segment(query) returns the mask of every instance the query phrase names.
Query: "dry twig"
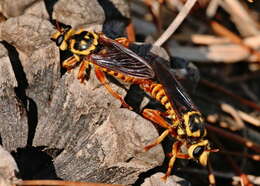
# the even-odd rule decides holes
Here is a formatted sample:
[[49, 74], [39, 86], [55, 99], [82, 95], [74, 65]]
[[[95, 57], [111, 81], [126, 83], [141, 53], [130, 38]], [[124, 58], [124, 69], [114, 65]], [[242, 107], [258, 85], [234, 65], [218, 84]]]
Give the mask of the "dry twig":
[[241, 97], [237, 95], [226, 89], [225, 88], [213, 83], [208, 81], [204, 79], [205, 80], [201, 80], [200, 82], [209, 87], [217, 90], [227, 95], [243, 104], [255, 109], [256, 110], [260, 111], [260, 106], [251, 101]]
[[249, 158], [255, 161], [260, 161], [260, 155], [256, 154], [249, 154], [245, 152], [244, 153], [238, 152], [224, 151], [220, 151], [220, 153], [225, 154], [244, 157], [247, 158]]
[[220, 136], [227, 138], [236, 142], [245, 146], [246, 147], [251, 149], [258, 153], [260, 153], [260, 145], [258, 144], [256, 144], [250, 140], [247, 139], [233, 133], [227, 131], [223, 129], [215, 127], [211, 125], [208, 125], [206, 126], [208, 130], [214, 132]]
[[238, 36], [226, 28], [222, 25], [212, 20], [211, 25], [214, 31], [220, 35], [230, 39], [233, 43], [240, 45], [242, 47], [250, 53], [256, 56], [258, 58], [256, 59], [259, 63], [260, 61], [260, 52], [259, 52], [255, 50], [251, 47], [244, 43], [244, 41]]
[[198, 0], [188, 0], [179, 13], [170, 25], [166, 30], [158, 39], [154, 44], [154, 45], [161, 46], [164, 42], [168, 40], [169, 38], [176, 30], [182, 22], [184, 19], [188, 14], [191, 9], [196, 2]]
[[236, 122], [235, 121], [236, 125], [236, 130], [238, 130], [245, 127], [245, 125], [240, 116], [238, 113], [238, 112], [235, 108], [228, 104], [223, 103], [221, 104], [220, 105], [221, 109], [225, 112], [229, 113], [231, 116], [232, 114], [232, 116]]

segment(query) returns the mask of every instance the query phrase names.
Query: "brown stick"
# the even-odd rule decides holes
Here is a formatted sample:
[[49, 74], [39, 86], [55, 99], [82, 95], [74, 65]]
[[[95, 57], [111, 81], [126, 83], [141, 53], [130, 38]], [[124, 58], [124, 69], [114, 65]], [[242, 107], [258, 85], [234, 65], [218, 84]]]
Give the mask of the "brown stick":
[[230, 139], [238, 143], [242, 144], [248, 148], [252, 149], [253, 150], [258, 153], [260, 153], [260, 146], [259, 144], [255, 144], [255, 143], [247, 139], [232, 133], [227, 131], [220, 128], [215, 127], [211, 125], [206, 125], [206, 126], [208, 130], [216, 133], [223, 137]]
[[129, 42], [135, 42], [136, 41], [135, 34], [135, 30], [133, 24], [134, 23], [130, 23], [127, 27], [126, 29], [127, 35]]
[[250, 107], [256, 109], [254, 110], [260, 111], [260, 106], [249, 100], [243, 98], [222, 87], [218, 85], [213, 83], [206, 80], [200, 80], [201, 83], [209, 87], [217, 90], [227, 95], [236, 100], [237, 100], [242, 103]]
[[257, 57], [257, 61], [260, 62], [260, 53], [251, 47], [244, 43], [244, 42], [240, 37], [229, 30], [222, 25], [214, 21], [212, 21], [211, 24], [213, 30], [218, 34], [225, 37], [230, 39], [233, 43], [240, 45], [242, 47], [250, 53], [256, 56]]

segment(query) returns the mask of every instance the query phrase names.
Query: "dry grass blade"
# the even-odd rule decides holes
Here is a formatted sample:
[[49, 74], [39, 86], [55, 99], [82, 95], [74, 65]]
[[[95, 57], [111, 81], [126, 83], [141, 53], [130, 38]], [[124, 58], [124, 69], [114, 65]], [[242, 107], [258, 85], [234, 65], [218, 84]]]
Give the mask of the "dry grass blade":
[[257, 25], [257, 20], [256, 22], [250, 14], [250, 11], [247, 10], [243, 4], [243, 1], [233, 0], [222, 0], [220, 4], [230, 15], [231, 16], [230, 20], [234, 23], [241, 34], [243, 36], [249, 36], [258, 35], [259, 33], [259, 29]]
[[239, 116], [245, 121], [257, 127], [260, 127], [260, 120], [242, 111], [238, 111]]
[[145, 0], [144, 3], [146, 4], [150, 11], [153, 18], [155, 24], [159, 33], [160, 33], [162, 28], [161, 14], [160, 10], [161, 12], [161, 4], [163, 3], [162, 1], [154, 0]]
[[219, 5], [220, 0], [211, 0], [209, 3], [206, 13], [208, 17], [213, 17], [216, 13], [217, 9]]
[[255, 50], [251, 47], [244, 43], [244, 42], [240, 37], [229, 30], [222, 25], [214, 21], [212, 21], [211, 24], [213, 30], [218, 34], [225, 37], [230, 39], [233, 43], [240, 45], [242, 47], [250, 53], [256, 56], [257, 58], [256, 62], [257, 61], [260, 62], [260, 52], [259, 52]]
[[183, 21], [185, 17], [186, 17], [193, 6], [196, 2], [198, 0], [188, 0], [179, 13], [170, 25], [166, 30], [159, 38], [154, 44], [155, 45], [160, 46], [166, 41], [167, 41], [170, 37], [176, 30]]
[[249, 158], [255, 161], [260, 161], [260, 155], [256, 154], [251, 154], [238, 152], [224, 151], [220, 151], [220, 153], [231, 155], [238, 156], [242, 157]]
[[245, 125], [240, 116], [238, 113], [238, 112], [235, 108], [228, 104], [222, 103], [220, 106], [223, 111], [229, 113], [231, 116], [232, 114], [232, 116], [236, 122], [235, 121], [236, 125], [236, 130], [238, 130], [245, 127]]
[[[220, 106], [222, 110], [226, 112], [231, 114], [233, 116], [237, 123], [240, 127], [241, 128], [245, 127], [244, 126], [243, 120], [244, 121], [245, 121], [257, 127], [259, 127], [260, 125], [260, 120], [240, 110], [237, 110], [230, 105], [226, 103], [225, 104], [221, 104]], [[243, 121], [240, 120], [242, 119]]]

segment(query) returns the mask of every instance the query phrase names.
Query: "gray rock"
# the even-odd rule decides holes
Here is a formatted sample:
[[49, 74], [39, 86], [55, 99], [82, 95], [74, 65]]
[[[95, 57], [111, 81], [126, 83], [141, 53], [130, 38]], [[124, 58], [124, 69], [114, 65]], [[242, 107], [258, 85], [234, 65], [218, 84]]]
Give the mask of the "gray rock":
[[2, 144], [6, 150], [11, 151], [9, 150], [14, 150], [18, 147], [22, 147], [26, 145], [27, 131], [27, 123], [26, 112], [22, 105], [20, 101], [16, 99], [15, 87], [19, 86], [18, 85], [15, 74], [13, 68], [13, 64], [10, 60], [9, 55], [7, 50], [1, 42], [0, 47], [0, 62], [1, 60], [0, 67], [0, 112], [1, 124], [0, 131]]
[[84, 26], [88, 25], [89, 26], [93, 24], [96, 25], [102, 25], [102, 24], [105, 20], [105, 16], [104, 12], [102, 8], [99, 4], [97, 0], [90, 0], [86, 1], [78, 0], [60, 0], [55, 4], [53, 14], [53, 18], [58, 20], [59, 21], [72, 26], [73, 27], [79, 27], [84, 25]]
[[164, 173], [159, 173], [161, 172], [157, 173], [148, 178], [145, 179], [145, 182], [140, 186], [191, 186], [191, 184], [187, 181], [182, 178], [179, 177], [174, 175], [173, 176], [169, 176], [166, 181], [165, 181], [160, 178], [164, 176]]
[[9, 186], [13, 185], [16, 181], [18, 181], [15, 174], [19, 171], [15, 161], [9, 152], [2, 148], [4, 147], [0, 146], [0, 182], [0, 186]]
[[[65, 150], [60, 156], [55, 159], [54, 164], [57, 170], [57, 174], [68, 179], [77, 180], [87, 180], [93, 182], [98, 182], [124, 184], [133, 184], [140, 173], [156, 166], [162, 163], [164, 156], [161, 146], [158, 146], [147, 152], [143, 152], [143, 147], [146, 145], [156, 137], [156, 131], [147, 120], [126, 109], [112, 109], [106, 121], [94, 132], [83, 136], [78, 135], [79, 139], [69, 152]], [[81, 167], [81, 171], [77, 171]]]
[[14, 17], [22, 15], [26, 9], [26, 8], [31, 6], [36, 2], [40, 0], [25, 0], [13, 1], [3, 0], [1, 1], [0, 2], [1, 12], [7, 17]]

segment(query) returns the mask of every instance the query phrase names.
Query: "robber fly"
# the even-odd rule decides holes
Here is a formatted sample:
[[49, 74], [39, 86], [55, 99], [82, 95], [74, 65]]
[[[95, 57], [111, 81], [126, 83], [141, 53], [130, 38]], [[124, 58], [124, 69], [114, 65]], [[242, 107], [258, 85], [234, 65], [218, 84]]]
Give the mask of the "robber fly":
[[[129, 44], [126, 39], [120, 38], [113, 40], [107, 37], [102, 33], [95, 32], [82, 29], [76, 30], [72, 29], [71, 26], [65, 25], [50, 37], [62, 51], [68, 50], [74, 55], [62, 62], [62, 66], [68, 70], [73, 69], [76, 65], [80, 65], [78, 74], [78, 78], [83, 82], [85, 78], [85, 72], [89, 65], [93, 65], [98, 79], [115, 98], [119, 99], [124, 107], [131, 108], [123, 99], [120, 95], [113, 91], [110, 86], [106, 83], [105, 73], [113, 76], [116, 78], [128, 83], [137, 84], [154, 98], [165, 106], [166, 110], [165, 115], [173, 121], [169, 124], [162, 116], [163, 114], [156, 110], [151, 110], [145, 109], [143, 114], [147, 118], [157, 123], [166, 129], [160, 137], [152, 144], [145, 147], [146, 151], [147, 150], [158, 144], [168, 135], [174, 136], [177, 140], [173, 147], [172, 156], [165, 178], [169, 177], [173, 165], [176, 158], [194, 159], [199, 161], [202, 165], [206, 165], [210, 149], [208, 141], [203, 139], [206, 134], [205, 123], [203, 118], [181, 86], [171, 73], [159, 62], [149, 62], [132, 51], [128, 47]], [[180, 146], [186, 145], [188, 149], [188, 154], [184, 154], [180, 153]]]
[[117, 78], [129, 83], [135, 83], [139, 84], [146, 80], [154, 77], [154, 73], [152, 69], [148, 63], [143, 59], [124, 46], [128, 45], [126, 39], [122, 38], [117, 39], [113, 40], [107, 37], [102, 33], [87, 31], [82, 29], [76, 30], [72, 29], [70, 25], [63, 25], [63, 28], [58, 28], [58, 32], [52, 35], [51, 39], [56, 42], [56, 45], [63, 51], [67, 50], [73, 53], [73, 56], [69, 57], [69, 58], [62, 62], [62, 66], [68, 70], [73, 69], [76, 65], [80, 64], [78, 75], [78, 80], [79, 78], [82, 83], [85, 79], [86, 71], [91, 63], [94, 66], [96, 75], [98, 79], [107, 89], [115, 98], [119, 99], [124, 107], [131, 108], [124, 100], [122, 97], [112, 90], [110, 86], [106, 83], [105, 72]]
[[[208, 162], [208, 157], [210, 152], [217, 152], [219, 149], [211, 149], [208, 139], [204, 139], [207, 133], [206, 128], [206, 123], [201, 113], [194, 104], [180, 83], [159, 58], [152, 56], [153, 61], [151, 65], [155, 73], [155, 76], [158, 83], [154, 83], [150, 86], [154, 89], [150, 92], [155, 95], [153, 96], [164, 105], [166, 109], [166, 113], [162, 113], [157, 110], [144, 109], [144, 116], [149, 119], [153, 121], [161, 126], [166, 129], [156, 140], [155, 142], [145, 147], [147, 150], [153, 147], [158, 144], [168, 135], [174, 136], [173, 137], [178, 140], [173, 144], [171, 155], [171, 158], [169, 162], [168, 169], [166, 175], [162, 178], [166, 179], [170, 174], [174, 163], [176, 158], [187, 159], [194, 159], [198, 161], [201, 165], [206, 166]], [[181, 145], [185, 145], [188, 153], [184, 154], [180, 152]], [[163, 117], [164, 116], [172, 119], [172, 123], [168, 123]]]

